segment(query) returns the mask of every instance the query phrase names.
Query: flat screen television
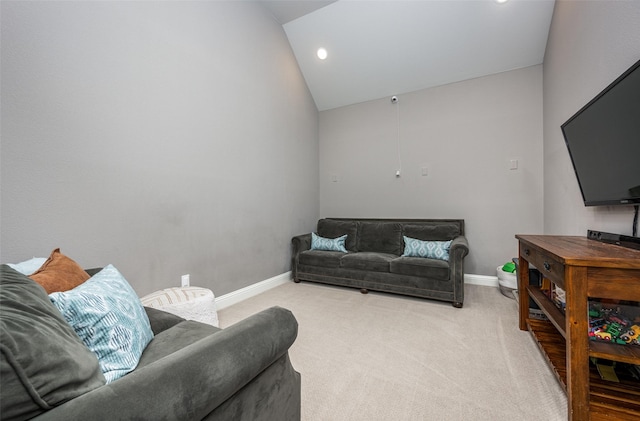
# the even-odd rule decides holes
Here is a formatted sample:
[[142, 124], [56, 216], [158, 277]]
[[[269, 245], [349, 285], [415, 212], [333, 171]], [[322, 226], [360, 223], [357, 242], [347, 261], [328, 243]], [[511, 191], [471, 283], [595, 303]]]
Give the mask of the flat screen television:
[[638, 61], [568, 120], [561, 127], [583, 198], [585, 206], [612, 205], [635, 205], [640, 203], [640, 61]]

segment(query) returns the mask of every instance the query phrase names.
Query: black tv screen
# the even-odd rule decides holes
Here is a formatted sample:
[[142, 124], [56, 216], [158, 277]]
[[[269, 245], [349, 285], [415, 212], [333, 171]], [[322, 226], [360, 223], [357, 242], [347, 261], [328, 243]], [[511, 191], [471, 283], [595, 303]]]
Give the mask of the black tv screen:
[[566, 122], [561, 127], [582, 194], [585, 206], [610, 205], [627, 205], [640, 203], [640, 61], [638, 61]]

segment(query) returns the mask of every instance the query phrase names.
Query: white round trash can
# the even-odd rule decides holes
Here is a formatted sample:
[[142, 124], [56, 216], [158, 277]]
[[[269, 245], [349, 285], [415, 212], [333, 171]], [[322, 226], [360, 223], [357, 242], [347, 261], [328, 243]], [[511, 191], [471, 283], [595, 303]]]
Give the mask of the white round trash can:
[[141, 298], [142, 304], [147, 307], [155, 308], [161, 310], [174, 314], [189, 320], [193, 320], [218, 327], [218, 320], [215, 302], [215, 296], [211, 290], [205, 288], [191, 287], [177, 287], [160, 290], [147, 295]]
[[517, 279], [516, 272], [506, 272], [502, 270], [503, 265], [497, 266], [497, 275], [499, 284], [499, 288], [502, 294], [509, 298], [516, 299], [512, 291], [517, 290]]

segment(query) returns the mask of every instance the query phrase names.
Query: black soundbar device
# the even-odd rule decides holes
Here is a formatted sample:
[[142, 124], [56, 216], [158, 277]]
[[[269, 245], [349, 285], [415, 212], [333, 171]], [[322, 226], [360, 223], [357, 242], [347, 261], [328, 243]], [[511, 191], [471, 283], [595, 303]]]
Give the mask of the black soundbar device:
[[619, 234], [610, 233], [591, 230], [588, 230], [587, 235], [588, 239], [596, 240], [601, 242], [613, 244], [629, 248], [640, 250], [640, 238], [638, 237], [627, 236]]

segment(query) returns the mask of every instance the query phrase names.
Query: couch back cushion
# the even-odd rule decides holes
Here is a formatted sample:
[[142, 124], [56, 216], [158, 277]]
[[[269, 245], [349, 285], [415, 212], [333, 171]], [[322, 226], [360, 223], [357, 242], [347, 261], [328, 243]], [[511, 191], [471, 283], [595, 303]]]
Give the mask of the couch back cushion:
[[6, 265], [2, 265], [0, 287], [0, 375], [2, 379], [2, 386], [0, 390], [0, 411], [3, 420], [24, 419], [33, 417], [47, 410], [105, 384], [105, 379], [100, 369], [96, 355], [88, 349], [50, 301], [43, 287], [25, 275], [19, 273]]
[[345, 221], [330, 219], [319, 219], [317, 227], [317, 234], [322, 237], [329, 238], [336, 238], [345, 235], [347, 235], [345, 247], [348, 251], [357, 251], [357, 243], [358, 221]]
[[448, 241], [462, 234], [462, 228], [461, 224], [452, 223], [441, 223], [443, 224], [429, 223], [420, 224], [416, 223], [408, 223], [403, 226], [403, 235], [412, 238], [424, 241]]
[[358, 228], [358, 251], [365, 252], [377, 252], [401, 255], [403, 251], [404, 245], [402, 235], [402, 224], [394, 222], [370, 221], [360, 221]]

